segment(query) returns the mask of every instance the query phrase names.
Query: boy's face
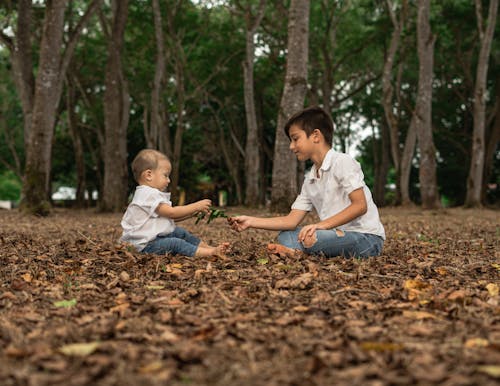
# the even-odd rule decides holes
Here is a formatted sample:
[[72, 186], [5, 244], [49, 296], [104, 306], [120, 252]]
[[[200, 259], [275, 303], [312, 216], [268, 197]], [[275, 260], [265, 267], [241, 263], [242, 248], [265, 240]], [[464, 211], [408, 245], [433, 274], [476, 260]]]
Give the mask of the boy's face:
[[161, 191], [165, 191], [168, 186], [170, 182], [171, 165], [168, 160], [163, 159], [158, 162], [157, 168], [153, 170], [148, 170], [144, 173], [146, 173], [146, 180], [149, 186], [157, 189]]
[[314, 145], [317, 135], [318, 134], [314, 132], [308, 137], [306, 132], [299, 126], [295, 125], [292, 125], [289, 130], [290, 142], [290, 149], [296, 156], [299, 161], [302, 161], [310, 159], [314, 149]]

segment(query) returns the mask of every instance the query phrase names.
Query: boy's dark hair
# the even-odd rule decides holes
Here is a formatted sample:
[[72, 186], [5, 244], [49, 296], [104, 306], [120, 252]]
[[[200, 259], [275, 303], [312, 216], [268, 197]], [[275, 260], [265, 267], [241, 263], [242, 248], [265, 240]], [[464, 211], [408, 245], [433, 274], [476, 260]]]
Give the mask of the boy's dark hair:
[[164, 154], [156, 150], [150, 149], [143, 149], [137, 154], [132, 163], [131, 168], [135, 179], [138, 183], [141, 175], [144, 171], [149, 169], [154, 170], [156, 169], [160, 160], [166, 160], [170, 162], [169, 158]]
[[290, 139], [289, 133], [291, 126], [296, 125], [300, 127], [304, 131], [305, 131], [308, 137], [312, 134], [315, 129], [320, 130], [326, 142], [331, 146], [333, 139], [333, 123], [329, 114], [322, 108], [316, 106], [305, 109], [293, 115], [286, 123], [284, 129], [286, 135]]

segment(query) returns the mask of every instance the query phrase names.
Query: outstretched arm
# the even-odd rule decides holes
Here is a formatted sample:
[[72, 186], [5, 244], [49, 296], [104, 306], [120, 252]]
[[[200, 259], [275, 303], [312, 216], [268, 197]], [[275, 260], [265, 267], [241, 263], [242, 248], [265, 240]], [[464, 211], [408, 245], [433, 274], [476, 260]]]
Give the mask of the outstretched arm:
[[204, 211], [208, 211], [211, 205], [211, 200], [205, 199], [187, 205], [177, 206], [173, 207], [167, 204], [163, 203], [157, 207], [156, 211], [159, 215], [163, 217], [167, 217], [176, 220], [180, 220], [188, 218], [196, 213]]
[[242, 216], [232, 217], [227, 220], [233, 229], [240, 232], [246, 229], [251, 228], [270, 230], [292, 230], [296, 228], [304, 218], [308, 212], [302, 210], [292, 209], [288, 215], [284, 216], [265, 218], [249, 216]]

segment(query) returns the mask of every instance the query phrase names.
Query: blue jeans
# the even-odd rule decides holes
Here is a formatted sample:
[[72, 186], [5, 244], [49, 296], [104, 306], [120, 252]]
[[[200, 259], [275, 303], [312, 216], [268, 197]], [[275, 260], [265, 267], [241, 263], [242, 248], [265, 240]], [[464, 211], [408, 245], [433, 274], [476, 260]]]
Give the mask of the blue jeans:
[[167, 253], [176, 254], [192, 257], [195, 253], [201, 240], [182, 227], [176, 227], [172, 233], [168, 234], [160, 234], [153, 240], [149, 242], [141, 252], [148, 253], [152, 253], [162, 255]]
[[381, 253], [384, 241], [380, 236], [364, 233], [348, 231], [343, 232], [339, 230], [342, 235], [338, 235], [335, 229], [329, 230], [316, 230], [316, 236], [317, 240], [311, 247], [307, 248], [297, 239], [301, 228], [299, 227], [292, 231], [284, 231], [279, 233], [278, 240], [279, 243], [289, 248], [296, 249], [311, 255], [318, 255], [322, 254], [327, 257], [331, 257], [340, 256], [348, 258], [353, 257], [363, 257], [376, 256]]

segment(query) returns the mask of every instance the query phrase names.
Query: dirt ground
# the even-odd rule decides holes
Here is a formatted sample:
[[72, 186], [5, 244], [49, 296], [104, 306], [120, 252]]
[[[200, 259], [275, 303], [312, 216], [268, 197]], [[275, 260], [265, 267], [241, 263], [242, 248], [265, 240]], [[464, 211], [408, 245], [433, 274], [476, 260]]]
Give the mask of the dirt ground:
[[[498, 385], [500, 381], [500, 211], [457, 209], [427, 212], [415, 209], [383, 208], [381, 215], [388, 236], [382, 256], [364, 260], [328, 259], [321, 257], [283, 258], [266, 254], [265, 244], [274, 239], [276, 233], [252, 230], [239, 234], [231, 231], [222, 218], [208, 225], [188, 220], [181, 224], [209, 242], [231, 241], [234, 250], [225, 258], [193, 258], [138, 254], [118, 244], [120, 215], [105, 215], [87, 211], [56, 210], [48, 219], [25, 216], [15, 211], [0, 211], [0, 385], [301, 385]], [[227, 214], [245, 213], [243, 208], [228, 208]]]

